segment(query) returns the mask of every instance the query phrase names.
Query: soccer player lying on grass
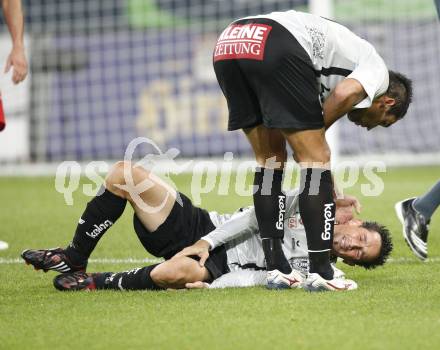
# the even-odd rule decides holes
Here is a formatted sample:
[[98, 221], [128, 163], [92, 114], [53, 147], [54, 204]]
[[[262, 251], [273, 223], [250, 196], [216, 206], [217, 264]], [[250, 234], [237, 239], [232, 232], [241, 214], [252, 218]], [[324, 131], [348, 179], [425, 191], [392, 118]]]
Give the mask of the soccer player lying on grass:
[[[211, 282], [232, 271], [232, 275], [222, 277], [223, 285], [245, 286], [265, 283], [265, 277], [237, 274], [236, 271], [247, 270], [252, 271], [265, 269], [264, 254], [253, 207], [239, 210], [233, 214], [220, 214], [195, 207], [187, 197], [177, 192], [155, 175], [141, 167], [134, 167], [128, 162], [118, 162], [106, 176], [104, 192], [90, 201], [80, 219], [73, 240], [66, 249], [26, 250], [22, 253], [23, 259], [37, 269], [52, 270], [64, 273], [54, 278], [55, 287], [61, 290], [102, 289], [136, 290], [197, 287], [202, 282]], [[157, 257], [163, 257], [166, 261], [158, 264], [119, 273], [86, 273], [87, 261], [99, 240], [123, 213], [128, 200], [134, 209], [134, 229], [142, 244], [149, 253]], [[358, 203], [353, 197], [338, 202], [336, 220], [345, 223], [336, 225], [332, 251], [335, 257], [340, 257], [347, 263], [372, 268], [385, 262], [392, 248], [389, 232], [386, 228], [376, 223], [353, 220], [352, 205]], [[308, 265], [307, 241], [298, 208], [298, 194], [294, 191], [288, 195], [284, 225], [284, 239], [283, 250], [296, 272], [294, 278], [277, 281], [287, 288], [298, 288], [306, 276]], [[340, 278], [330, 287], [334, 290], [356, 289], [356, 282]], [[131, 174], [132, 181], [125, 181], [124, 169]]]

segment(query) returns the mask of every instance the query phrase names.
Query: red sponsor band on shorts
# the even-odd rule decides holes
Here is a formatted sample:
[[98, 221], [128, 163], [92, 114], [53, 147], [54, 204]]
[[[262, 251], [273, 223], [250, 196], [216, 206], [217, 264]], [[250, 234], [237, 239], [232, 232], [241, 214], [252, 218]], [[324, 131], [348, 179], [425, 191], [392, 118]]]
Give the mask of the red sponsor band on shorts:
[[234, 59], [243, 59], [264, 60], [264, 51], [267, 38], [272, 28], [271, 26], [262, 24], [249, 23], [251, 24], [239, 25], [230, 25], [224, 30], [218, 39], [214, 52], [214, 62], [221, 60]]

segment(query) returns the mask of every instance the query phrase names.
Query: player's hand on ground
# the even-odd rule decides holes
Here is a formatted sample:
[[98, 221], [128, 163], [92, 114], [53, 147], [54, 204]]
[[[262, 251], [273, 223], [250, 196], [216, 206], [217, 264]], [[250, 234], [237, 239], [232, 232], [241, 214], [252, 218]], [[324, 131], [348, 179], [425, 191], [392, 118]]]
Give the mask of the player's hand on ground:
[[187, 283], [185, 284], [185, 288], [190, 289], [204, 289], [209, 288], [209, 284], [205, 282], [199, 281], [195, 281], [197, 282]]
[[185, 248], [175, 255], [173, 258], [185, 256], [197, 256], [201, 259], [199, 261], [199, 265], [203, 267], [205, 263], [209, 256], [209, 251], [210, 245], [207, 241], [203, 240], [200, 240], [190, 246]]
[[8, 73], [12, 66], [13, 70], [12, 80], [14, 84], [18, 84], [26, 78], [28, 70], [28, 65], [26, 60], [24, 48], [18, 46], [14, 46], [12, 50], [7, 59], [4, 73]]

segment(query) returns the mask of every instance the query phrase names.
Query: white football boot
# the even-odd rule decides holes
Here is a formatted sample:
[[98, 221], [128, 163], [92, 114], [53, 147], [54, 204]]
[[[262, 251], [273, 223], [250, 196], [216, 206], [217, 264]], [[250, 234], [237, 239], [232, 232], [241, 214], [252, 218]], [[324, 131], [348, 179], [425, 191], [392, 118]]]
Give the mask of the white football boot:
[[356, 282], [352, 280], [343, 278], [334, 278], [331, 280], [327, 280], [322, 277], [316, 273], [310, 273], [306, 279], [303, 284], [303, 289], [307, 291], [313, 292], [324, 291], [345, 291], [354, 290], [358, 287]]
[[278, 270], [272, 270], [267, 272], [266, 288], [270, 289], [291, 289], [300, 288], [305, 279], [305, 275], [302, 273], [292, 268], [292, 272], [288, 274], [283, 273]]
[[397, 216], [403, 227], [403, 235], [405, 240], [409, 247], [416, 256], [424, 262], [428, 256], [427, 248], [427, 244], [430, 220], [428, 220], [420, 213], [414, 209], [413, 204], [416, 198], [409, 198], [395, 204], [395, 209]]

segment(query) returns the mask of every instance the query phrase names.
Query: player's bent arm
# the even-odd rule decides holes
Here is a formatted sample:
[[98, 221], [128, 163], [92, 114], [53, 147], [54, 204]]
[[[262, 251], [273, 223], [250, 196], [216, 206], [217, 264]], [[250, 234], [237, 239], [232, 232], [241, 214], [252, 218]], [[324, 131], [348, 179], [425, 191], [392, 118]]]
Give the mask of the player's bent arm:
[[199, 265], [202, 267], [209, 256], [209, 251], [234, 239], [249, 233], [256, 233], [258, 229], [258, 225], [255, 214], [254, 207], [244, 209], [244, 211], [233, 215], [230, 219], [192, 245], [183, 249], [183, 250], [176, 254], [175, 257], [188, 256], [196, 255], [200, 257]]
[[227, 221], [223, 224], [200, 239], [207, 241], [210, 245], [211, 250], [228, 242], [232, 240], [240, 237], [246, 234], [252, 233], [256, 233], [258, 229], [258, 225], [255, 213], [254, 207], [249, 207], [242, 212], [235, 214]]
[[355, 79], [348, 78], [338, 83], [329, 96], [325, 101], [323, 105], [323, 112], [325, 127], [327, 129], [335, 122], [349, 112], [358, 103], [364, 99], [367, 95], [363, 87], [359, 81]]

